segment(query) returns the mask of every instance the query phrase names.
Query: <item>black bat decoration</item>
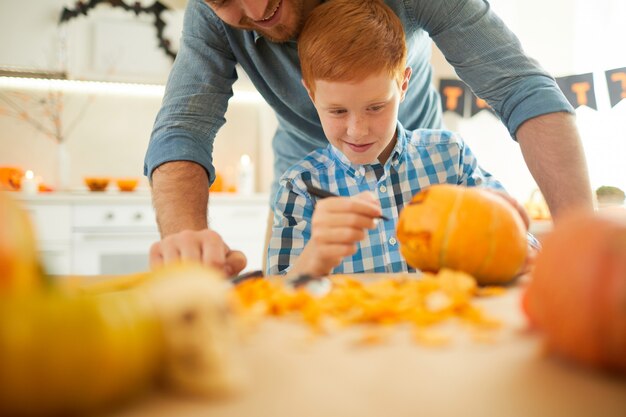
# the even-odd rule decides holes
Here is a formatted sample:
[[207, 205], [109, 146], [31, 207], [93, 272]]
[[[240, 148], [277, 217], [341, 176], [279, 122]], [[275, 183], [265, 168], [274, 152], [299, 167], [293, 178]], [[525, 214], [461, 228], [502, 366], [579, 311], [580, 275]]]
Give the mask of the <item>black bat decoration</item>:
[[125, 10], [134, 12], [136, 16], [143, 14], [153, 14], [155, 17], [154, 25], [156, 29], [159, 48], [163, 49], [167, 56], [174, 60], [177, 54], [171, 48], [171, 43], [169, 39], [164, 38], [164, 30], [166, 25], [165, 21], [161, 18], [161, 13], [169, 8], [156, 0], [151, 6], [143, 7], [140, 2], [135, 1], [131, 6], [122, 0], [94, 0], [82, 1], [78, 0], [74, 9], [69, 9], [64, 7], [61, 13], [59, 24], [62, 24], [81, 15], [87, 15], [90, 10], [101, 4], [108, 4], [114, 7], [119, 7]]

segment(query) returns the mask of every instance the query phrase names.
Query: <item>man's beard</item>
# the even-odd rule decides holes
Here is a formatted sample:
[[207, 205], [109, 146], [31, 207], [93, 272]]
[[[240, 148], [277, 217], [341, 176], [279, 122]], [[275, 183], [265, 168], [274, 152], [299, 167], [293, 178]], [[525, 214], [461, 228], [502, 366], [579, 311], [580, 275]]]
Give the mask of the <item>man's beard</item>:
[[[298, 36], [304, 24], [303, 9], [303, 0], [281, 0], [285, 2], [289, 1], [292, 9], [292, 16], [294, 19], [292, 26], [288, 26], [284, 24], [279, 24], [269, 29], [261, 28], [255, 25], [254, 21], [246, 17], [240, 23], [237, 27], [241, 29], [254, 30], [270, 40], [270, 41], [279, 43], [294, 39]], [[284, 3], [280, 6], [284, 8]]]

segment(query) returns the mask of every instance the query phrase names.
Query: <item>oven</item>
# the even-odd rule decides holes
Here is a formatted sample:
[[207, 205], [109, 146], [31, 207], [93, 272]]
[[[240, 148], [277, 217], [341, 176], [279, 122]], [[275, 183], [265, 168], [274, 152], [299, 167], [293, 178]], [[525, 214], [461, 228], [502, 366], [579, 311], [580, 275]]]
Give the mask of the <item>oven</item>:
[[114, 205], [78, 205], [73, 207], [72, 246], [72, 271], [76, 275], [125, 274], [149, 270], [149, 247], [160, 238], [156, 224], [154, 212], [150, 205], [142, 204]]

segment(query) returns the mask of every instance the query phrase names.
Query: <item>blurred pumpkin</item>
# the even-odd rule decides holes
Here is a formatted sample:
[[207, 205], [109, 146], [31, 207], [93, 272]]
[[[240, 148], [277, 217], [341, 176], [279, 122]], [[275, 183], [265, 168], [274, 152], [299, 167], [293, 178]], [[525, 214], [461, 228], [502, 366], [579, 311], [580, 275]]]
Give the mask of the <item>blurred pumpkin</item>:
[[474, 187], [465, 187], [447, 184], [438, 184], [430, 187], [416, 194], [400, 214], [397, 232], [401, 252], [408, 264], [415, 268], [425, 271], [438, 271], [443, 268], [456, 269], [473, 275], [479, 284], [494, 284], [508, 282], [521, 271], [526, 257], [527, 245], [525, 224], [514, 206], [491, 191]]
[[39, 266], [36, 247], [36, 242], [32, 226], [28, 215], [11, 196], [4, 192], [0, 192], [0, 296], [20, 294], [27, 295], [33, 293], [41, 286], [43, 279]]
[[543, 332], [548, 351], [584, 364], [626, 372], [626, 210], [616, 210], [610, 213], [595, 214], [587, 212], [576, 212], [561, 219], [546, 237], [531, 275], [531, 281], [524, 296], [529, 321]]

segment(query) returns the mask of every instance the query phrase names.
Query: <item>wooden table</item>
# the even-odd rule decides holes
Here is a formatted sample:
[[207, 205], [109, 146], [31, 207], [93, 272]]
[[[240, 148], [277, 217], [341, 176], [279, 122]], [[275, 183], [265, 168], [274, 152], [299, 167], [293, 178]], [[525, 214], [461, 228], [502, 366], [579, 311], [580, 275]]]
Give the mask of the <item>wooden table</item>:
[[505, 295], [478, 300], [484, 309], [506, 323], [494, 343], [479, 343], [467, 337], [468, 333], [459, 327], [459, 335], [448, 347], [430, 348], [415, 344], [408, 336], [409, 332], [398, 328], [389, 342], [374, 346], [358, 346], [354, 343], [361, 330], [349, 329], [311, 340], [306, 327], [286, 321], [268, 320], [242, 345], [241, 359], [248, 371], [248, 382], [241, 392], [229, 399], [215, 400], [193, 400], [162, 393], [138, 402], [113, 415], [117, 417], [153, 416], [202, 417], [268, 416], [275, 417], [419, 416], [569, 416], [626, 417], [626, 379], [581, 369], [543, 355], [539, 338], [527, 331], [525, 321], [519, 308], [520, 288], [511, 288]]

